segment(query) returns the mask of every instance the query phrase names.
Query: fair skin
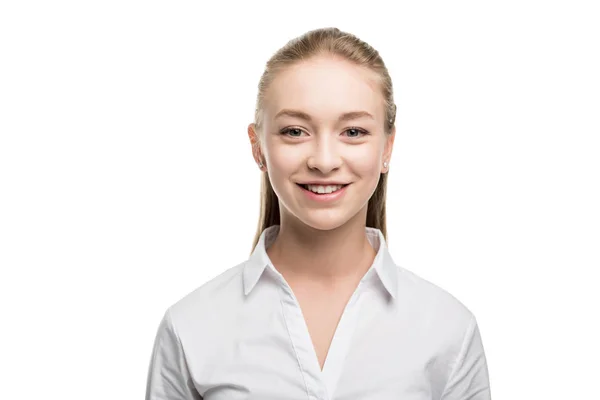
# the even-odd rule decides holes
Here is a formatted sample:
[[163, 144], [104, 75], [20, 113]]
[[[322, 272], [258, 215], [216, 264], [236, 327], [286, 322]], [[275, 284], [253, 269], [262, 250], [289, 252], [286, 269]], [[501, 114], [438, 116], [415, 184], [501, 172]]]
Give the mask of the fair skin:
[[[376, 253], [367, 240], [365, 230], [368, 201], [377, 186], [381, 174], [388, 171], [382, 162], [390, 160], [396, 128], [389, 135], [384, 132], [385, 108], [376, 75], [371, 71], [337, 58], [321, 56], [310, 60], [306, 60], [279, 72], [268, 89], [264, 105], [263, 130], [257, 133], [254, 124], [249, 125], [248, 132], [256, 162], [264, 164], [261, 170], [268, 171], [272, 186], [279, 199], [281, 221], [279, 234], [267, 251], [269, 258], [291, 287], [301, 306], [322, 369], [335, 330], [347, 302], [373, 261]], [[297, 184], [322, 180], [349, 183], [339, 200], [326, 203], [311, 200]], [[340, 115], [357, 111], [364, 112], [350, 119], [340, 120]], [[282, 113], [283, 110], [300, 111], [306, 115]], [[280, 132], [289, 127], [287, 133]]]

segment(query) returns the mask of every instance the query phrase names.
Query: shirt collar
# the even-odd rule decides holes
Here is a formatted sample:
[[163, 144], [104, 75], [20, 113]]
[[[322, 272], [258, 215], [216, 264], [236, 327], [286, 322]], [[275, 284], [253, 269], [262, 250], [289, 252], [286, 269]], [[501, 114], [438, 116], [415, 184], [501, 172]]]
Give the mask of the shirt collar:
[[[361, 283], [370, 280], [376, 274], [387, 291], [393, 298], [397, 298], [398, 282], [398, 268], [394, 262], [388, 249], [383, 233], [379, 229], [370, 227], [365, 227], [368, 240], [377, 252], [372, 265], [362, 279]], [[267, 254], [266, 250], [274, 241], [279, 231], [279, 225], [273, 225], [263, 230], [254, 250], [244, 266], [243, 274], [244, 294], [249, 294], [255, 286], [266, 268], [280, 275], [273, 266]]]

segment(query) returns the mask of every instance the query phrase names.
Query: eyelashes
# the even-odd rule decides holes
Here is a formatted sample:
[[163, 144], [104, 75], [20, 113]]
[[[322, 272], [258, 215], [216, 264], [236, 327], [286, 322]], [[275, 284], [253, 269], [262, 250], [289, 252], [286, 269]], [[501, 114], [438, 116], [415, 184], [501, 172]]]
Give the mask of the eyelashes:
[[[282, 129], [279, 133], [282, 135], [285, 135], [289, 137], [296, 138], [298, 138], [302, 136], [300, 135], [290, 135], [291, 132], [298, 133], [304, 132], [304, 130], [300, 128], [290, 127]], [[369, 134], [369, 132], [361, 128], [355, 127], [349, 127], [343, 132], [345, 133], [351, 131], [357, 133], [357, 136], [348, 136], [346, 137], [353, 138], [360, 138]]]

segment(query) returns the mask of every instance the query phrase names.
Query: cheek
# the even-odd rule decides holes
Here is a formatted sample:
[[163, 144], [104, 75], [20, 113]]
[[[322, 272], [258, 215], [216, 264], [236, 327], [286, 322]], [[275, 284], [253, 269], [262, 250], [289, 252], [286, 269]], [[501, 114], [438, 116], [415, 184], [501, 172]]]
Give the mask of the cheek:
[[267, 161], [272, 165], [273, 169], [279, 171], [279, 170], [284, 171], [291, 169], [294, 164], [296, 163], [295, 158], [297, 158], [293, 149], [283, 144], [279, 143], [266, 143], [267, 157]]
[[351, 164], [356, 174], [357, 174], [364, 178], [373, 177], [377, 177], [381, 171], [380, 164], [381, 155], [379, 150], [374, 146], [365, 147], [358, 149], [350, 156]]
[[[382, 152], [378, 143], [373, 142], [360, 145], [346, 147], [342, 146], [338, 155], [345, 159], [346, 163], [346, 168], [358, 177], [366, 180], [373, 179], [377, 180], [381, 174]], [[303, 169], [306, 168], [306, 159], [309, 155], [303, 153], [300, 149], [281, 143], [265, 142], [267, 163], [270, 165], [269, 169], [269, 173], [273, 181], [278, 181], [283, 180]]]
[[275, 189], [279, 189], [279, 187], [283, 181], [289, 180], [290, 176], [294, 174], [297, 170], [300, 162], [299, 158], [295, 152], [287, 146], [279, 144], [275, 145], [267, 142], [266, 148], [267, 152], [266, 156], [270, 178]]

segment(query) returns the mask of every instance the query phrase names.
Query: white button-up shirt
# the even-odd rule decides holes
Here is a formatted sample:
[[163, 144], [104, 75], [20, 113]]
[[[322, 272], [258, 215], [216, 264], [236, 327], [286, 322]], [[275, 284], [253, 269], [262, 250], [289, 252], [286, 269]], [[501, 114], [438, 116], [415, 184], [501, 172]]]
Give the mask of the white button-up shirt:
[[369, 241], [377, 253], [372, 265], [361, 281], [347, 304], [333, 338], [322, 371], [298, 302], [291, 288], [269, 260], [266, 250], [280, 230], [277, 224], [264, 230], [256, 247], [248, 260], [225, 271], [187, 295], [167, 309], [158, 329], [149, 366], [146, 393], [146, 400], [177, 400], [190, 399], [223, 400], [249, 399], [264, 400], [439, 400], [490, 400], [490, 390], [487, 364], [476, 319], [470, 310], [448, 292], [393, 262], [380, 229], [366, 227]]

